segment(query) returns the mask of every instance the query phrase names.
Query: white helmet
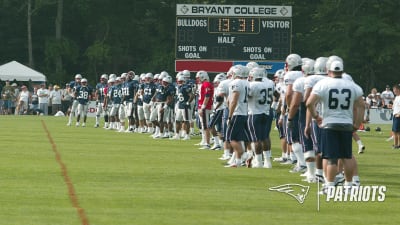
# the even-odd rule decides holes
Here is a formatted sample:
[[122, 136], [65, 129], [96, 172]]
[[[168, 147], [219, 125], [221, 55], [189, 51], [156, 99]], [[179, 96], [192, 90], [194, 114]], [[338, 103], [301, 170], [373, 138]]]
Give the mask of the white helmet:
[[171, 82], [172, 84], [172, 77], [168, 76], [166, 76], [161, 80], [164, 82], [166, 82], [170, 84]]
[[250, 76], [254, 79], [262, 78], [265, 77], [265, 69], [260, 67], [256, 67], [252, 69], [251, 69], [249, 73], [249, 77]]
[[243, 78], [247, 78], [249, 75], [250, 70], [249, 67], [245, 66], [242, 66], [242, 76]]
[[143, 72], [140, 76], [140, 80], [143, 81], [145, 81], [145, 77], [146, 78], [144, 73]]
[[147, 73], [143, 76], [146, 78], [154, 79], [153, 78], [153, 74], [149, 72], [150, 73]]
[[250, 70], [256, 67], [259, 67], [259, 64], [253, 61], [251, 61], [247, 63], [246, 66], [246, 67], [250, 69]]
[[225, 74], [224, 73], [220, 73], [216, 75], [213, 81], [213, 83], [217, 83], [218, 81], [218, 83], [226, 79]]
[[314, 73], [318, 75], [326, 75], [327, 73], [326, 63], [328, 59], [327, 57], [319, 57], [315, 60], [314, 67]]
[[81, 84], [84, 86], [86, 86], [87, 82], [87, 80], [88, 79], [84, 78], [81, 80]]
[[284, 69], [280, 69], [276, 71], [274, 77], [277, 77], [279, 79], [283, 79], [284, 77], [285, 72]]
[[326, 64], [326, 70], [328, 71], [330, 66], [333, 61], [338, 61], [342, 63], [343, 63], [343, 59], [340, 57], [335, 55], [331, 55], [333, 56], [329, 56], [327, 59]]
[[100, 79], [104, 79], [107, 80], [108, 78], [107, 74], [102, 74], [100, 78]]
[[237, 77], [243, 78], [248, 77], [249, 71], [247, 67], [242, 65], [236, 65], [232, 70], [232, 75], [235, 79]]
[[201, 70], [196, 73], [196, 78], [200, 79], [198, 80], [202, 82], [205, 81], [209, 81], [209, 77], [207, 72], [203, 70]]
[[158, 80], [160, 78], [160, 74], [155, 74], [153, 78], [154, 80]]
[[301, 57], [297, 54], [291, 54], [287, 56], [285, 61], [288, 71], [294, 70], [292, 69], [298, 66], [301, 66], [302, 65], [302, 61]]
[[121, 77], [116, 77], [115, 81], [117, 82], [121, 82]]
[[177, 77], [176, 82], [179, 84], [181, 84], [186, 82], [186, 79], [184, 75], [182, 74], [181, 74]]
[[181, 72], [179, 72], [177, 73], [175, 78], [178, 79], [179, 76], [183, 76], [183, 73]]
[[110, 74], [109, 78], [112, 79], [110, 78], [114, 78], [114, 82], [117, 76], [115, 75], [117, 74]]
[[82, 79], [82, 75], [80, 74], [76, 74], [75, 77], [75, 79]]
[[135, 75], [133, 79], [133, 80], [138, 81], [140, 80], [140, 76], [139, 75]]
[[114, 83], [115, 82], [115, 78], [110, 78], [108, 81], [108, 83]]
[[164, 77], [169, 76], [168, 72], [164, 71], [163, 71], [159, 74]]
[[314, 73], [314, 65], [315, 61], [312, 59], [307, 58], [303, 58], [303, 61], [302, 70], [305, 75], [309, 75]]
[[189, 79], [191, 74], [189, 70], [183, 70], [182, 72], [183, 76], [187, 79]]
[[126, 79], [127, 75], [127, 73], [122, 73], [120, 77], [122, 79]]

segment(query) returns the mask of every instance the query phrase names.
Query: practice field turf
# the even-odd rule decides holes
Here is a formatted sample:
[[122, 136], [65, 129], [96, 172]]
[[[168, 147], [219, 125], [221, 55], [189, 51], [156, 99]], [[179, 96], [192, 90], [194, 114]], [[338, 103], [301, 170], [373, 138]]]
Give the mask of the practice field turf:
[[[201, 225], [286, 224], [399, 224], [400, 194], [400, 150], [392, 150], [392, 142], [385, 141], [390, 135], [390, 125], [380, 125], [382, 132], [373, 131], [377, 125], [369, 125], [372, 131], [359, 133], [366, 147], [365, 153], [357, 156], [362, 185], [386, 186], [385, 198], [383, 202], [326, 202], [325, 196], [320, 196], [320, 203], [318, 207], [317, 185], [302, 182], [299, 174], [289, 173], [290, 166], [273, 162], [273, 169], [223, 168], [223, 162], [218, 159], [223, 151], [198, 150], [194, 144], [199, 142], [200, 137], [196, 136], [189, 141], [154, 140], [147, 134], [119, 133], [98, 128], [93, 128], [94, 118], [88, 118], [87, 127], [66, 127], [67, 119], [63, 117], [11, 116], [0, 116], [0, 135], [1, 139], [0, 162], [0, 225], [77, 225], [81, 224], [104, 225], [162, 225], [197, 224]], [[299, 184], [310, 187], [303, 204], [287, 194], [269, 190], [269, 188], [286, 184]], [[273, 158], [280, 156], [280, 152], [277, 132], [273, 130], [271, 134]], [[357, 148], [354, 142], [355, 154]]]

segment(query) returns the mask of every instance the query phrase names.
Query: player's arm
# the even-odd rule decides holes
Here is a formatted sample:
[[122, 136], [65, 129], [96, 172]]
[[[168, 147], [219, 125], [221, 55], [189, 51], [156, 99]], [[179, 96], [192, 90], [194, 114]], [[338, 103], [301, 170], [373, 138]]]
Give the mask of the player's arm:
[[291, 104], [289, 108], [288, 118], [289, 122], [292, 118], [294, 118], [299, 108], [300, 104], [302, 101], [303, 97], [301, 93], [299, 92], [293, 92], [293, 96], [291, 102]]
[[319, 115], [316, 109], [316, 104], [320, 101], [320, 97], [319, 96], [315, 94], [311, 94], [306, 103], [307, 111], [309, 112], [310, 116], [316, 120], [318, 120], [317, 121], [319, 125], [322, 121], [322, 119]]
[[286, 89], [286, 94], [285, 98], [286, 104], [289, 108], [291, 106], [291, 102], [293, 97], [293, 84], [288, 84], [287, 88]]
[[363, 121], [364, 120], [365, 104], [363, 99], [361, 95], [360, 97], [355, 100], [353, 107], [353, 127], [356, 129], [358, 129]]
[[229, 102], [229, 114], [228, 119], [231, 119], [233, 116], [233, 114], [237, 106], [240, 94], [238, 91], [234, 91], [232, 94], [231, 99]]

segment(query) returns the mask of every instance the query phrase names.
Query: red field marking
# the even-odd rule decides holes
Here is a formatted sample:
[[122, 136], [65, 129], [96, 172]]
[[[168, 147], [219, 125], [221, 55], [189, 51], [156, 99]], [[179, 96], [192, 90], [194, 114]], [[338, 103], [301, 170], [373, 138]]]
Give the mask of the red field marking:
[[44, 121], [42, 119], [41, 123], [42, 122], [43, 127], [47, 134], [50, 144], [52, 145], [52, 149], [55, 154], [57, 163], [58, 163], [61, 169], [62, 175], [66, 184], [68, 188], [68, 194], [74, 208], [76, 208], [79, 217], [82, 225], [89, 225], [89, 222], [84, 210], [84, 209], [79, 206], [79, 202], [72, 182], [68, 174], [68, 171], [66, 166], [63, 162], [61, 158], [61, 156], [53, 139]]

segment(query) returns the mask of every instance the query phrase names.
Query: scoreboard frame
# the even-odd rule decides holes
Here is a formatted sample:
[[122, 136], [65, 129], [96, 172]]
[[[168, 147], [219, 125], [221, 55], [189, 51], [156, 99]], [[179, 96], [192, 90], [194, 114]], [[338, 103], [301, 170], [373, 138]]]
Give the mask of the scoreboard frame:
[[285, 59], [287, 55], [291, 53], [292, 45], [292, 6], [237, 5], [219, 5], [177, 4], [176, 21], [176, 35], [175, 56], [176, 60], [186, 60], [257, 61], [281, 61]]

